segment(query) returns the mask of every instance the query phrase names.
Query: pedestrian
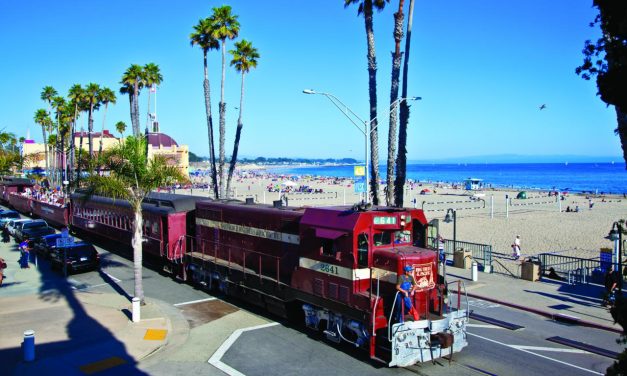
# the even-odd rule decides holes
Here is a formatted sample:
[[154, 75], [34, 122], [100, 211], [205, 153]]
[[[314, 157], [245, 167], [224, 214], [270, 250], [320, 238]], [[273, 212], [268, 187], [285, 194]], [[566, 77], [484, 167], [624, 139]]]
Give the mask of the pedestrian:
[[4, 259], [0, 257], [0, 285], [1, 287], [4, 279], [4, 270], [7, 266], [7, 265]]
[[18, 261], [20, 265], [21, 268], [29, 268], [30, 253], [29, 252], [28, 245], [27, 241], [23, 241], [19, 244], [20, 254], [20, 258]]
[[588, 200], [589, 206], [590, 211], [593, 207], [594, 205], [594, 203], [592, 199], [591, 199]]
[[512, 255], [515, 260], [517, 260], [519, 259], [521, 255], [520, 253], [521, 249], [521, 244], [520, 237], [521, 236], [517, 235], [512, 246], [513, 251], [513, 255]]
[[2, 241], [3, 243], [7, 243], [10, 242], [10, 234], [8, 228], [5, 226], [3, 226], [2, 229]]
[[615, 295], [615, 290], [622, 291], [622, 279], [619, 273], [615, 272], [611, 266], [607, 272], [605, 278], [605, 282], [604, 284], [606, 292], [605, 297], [603, 303], [604, 306], [608, 304], [614, 304], [616, 296]]
[[445, 254], [445, 242], [444, 238], [440, 235], [438, 235], [437, 240], [438, 240], [438, 244], [439, 258], [441, 262], [445, 262], [446, 255]]

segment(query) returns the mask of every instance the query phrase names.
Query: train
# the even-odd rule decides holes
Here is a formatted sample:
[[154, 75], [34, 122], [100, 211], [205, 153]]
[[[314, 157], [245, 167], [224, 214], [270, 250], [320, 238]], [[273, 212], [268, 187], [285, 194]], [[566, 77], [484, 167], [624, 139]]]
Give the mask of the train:
[[[274, 314], [286, 317], [297, 312], [308, 328], [320, 331], [332, 343], [347, 343], [368, 352], [371, 359], [392, 366], [402, 367], [452, 356], [468, 345], [466, 331], [469, 318], [469, 310], [463, 281], [447, 282], [440, 272], [442, 264], [437, 251], [427, 246], [429, 224], [422, 210], [378, 206], [288, 207], [277, 201], [270, 205], [256, 203], [252, 200], [213, 200], [198, 196], [150, 193], [143, 205], [143, 255], [154, 258], [175, 277], [210, 290], [217, 290], [261, 307]], [[55, 223], [79, 232], [130, 245], [133, 215], [129, 204], [123, 200], [87, 195], [77, 190], [62, 204], [56, 203]], [[54, 216], [18, 189], [0, 197], [1, 201], [24, 213], [45, 218]], [[408, 313], [397, 285], [406, 270], [413, 278], [414, 292], [409, 298], [412, 310]], [[0, 180], [0, 193], [4, 191]]]

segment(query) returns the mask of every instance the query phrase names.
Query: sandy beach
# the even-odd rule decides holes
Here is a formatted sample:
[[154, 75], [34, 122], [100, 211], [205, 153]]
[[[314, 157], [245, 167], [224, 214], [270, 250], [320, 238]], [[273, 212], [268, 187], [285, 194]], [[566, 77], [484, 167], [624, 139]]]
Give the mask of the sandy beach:
[[[612, 247], [613, 243], [606, 238], [614, 222], [624, 218], [627, 211], [627, 200], [620, 196], [590, 196], [575, 194], [565, 195], [560, 207], [556, 196], [549, 196], [548, 192], [528, 192], [527, 199], [515, 199], [519, 191], [497, 190], [491, 189], [472, 191], [440, 185], [415, 183], [405, 185], [405, 206], [423, 208], [428, 220], [440, 219], [440, 231], [445, 239], [453, 239], [453, 223], [442, 222], [448, 208], [455, 209], [457, 214], [457, 240], [491, 245], [494, 252], [512, 254], [511, 246], [516, 236], [520, 234], [522, 255], [529, 256], [541, 253], [552, 252], [570, 256], [590, 258], [599, 256], [600, 247]], [[352, 178], [317, 178], [304, 176], [298, 177], [276, 174], [272, 171], [246, 166], [233, 181], [233, 197], [242, 200], [252, 196], [256, 202], [269, 204], [286, 194], [289, 206], [317, 206], [352, 205], [361, 199], [354, 191]], [[176, 190], [178, 192], [210, 197], [208, 190]], [[511, 199], [506, 214], [506, 195]], [[578, 206], [580, 212], [567, 212], [567, 207], [573, 210]], [[593, 207], [589, 209], [589, 199], [593, 200]], [[425, 189], [429, 190], [429, 194], [420, 194]]]

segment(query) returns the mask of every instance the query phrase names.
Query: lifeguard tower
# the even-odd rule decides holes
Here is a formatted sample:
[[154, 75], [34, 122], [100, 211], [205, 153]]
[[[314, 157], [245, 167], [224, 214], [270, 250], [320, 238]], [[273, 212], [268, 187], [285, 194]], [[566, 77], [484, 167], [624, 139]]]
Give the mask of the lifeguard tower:
[[467, 178], [465, 181], [465, 190], [478, 190], [482, 189], [483, 186], [482, 179], [474, 178]]

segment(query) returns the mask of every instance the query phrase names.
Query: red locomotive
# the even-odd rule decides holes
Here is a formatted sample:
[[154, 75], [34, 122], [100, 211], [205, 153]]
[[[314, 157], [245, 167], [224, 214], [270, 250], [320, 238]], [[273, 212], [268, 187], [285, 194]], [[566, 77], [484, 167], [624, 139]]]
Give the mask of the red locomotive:
[[[304, 312], [306, 325], [315, 329], [323, 329], [328, 339], [337, 342], [345, 341], [368, 350], [371, 358], [384, 361], [390, 366], [406, 366], [458, 352], [467, 345], [465, 332], [469, 312], [460, 306], [459, 286], [456, 307], [451, 305], [443, 279], [438, 273], [438, 258], [434, 251], [424, 248], [428, 221], [421, 210], [382, 207], [370, 210], [346, 207], [302, 208], [273, 207], [237, 202], [199, 201], [196, 210], [196, 247], [187, 254], [186, 261], [194, 280], [210, 287], [217, 286], [225, 293], [238, 296], [278, 314], [285, 314], [291, 305], [299, 305]], [[405, 317], [405, 305], [398, 297], [397, 282], [406, 267], [415, 281], [414, 294], [410, 298], [413, 316], [411, 322]]]

